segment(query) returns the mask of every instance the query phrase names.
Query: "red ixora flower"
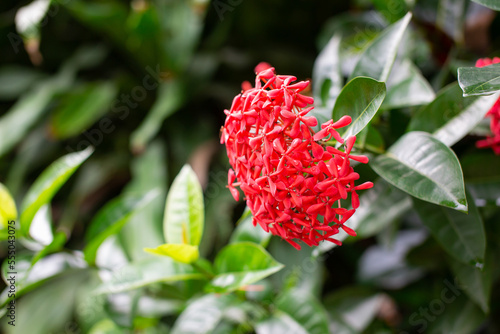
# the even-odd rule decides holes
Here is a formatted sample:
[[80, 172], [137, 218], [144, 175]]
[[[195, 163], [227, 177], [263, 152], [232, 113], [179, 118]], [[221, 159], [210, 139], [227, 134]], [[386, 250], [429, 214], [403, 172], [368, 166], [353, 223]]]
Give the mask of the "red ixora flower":
[[[313, 98], [299, 94], [309, 85], [308, 81], [294, 83], [297, 79], [292, 76], [276, 75], [273, 67], [262, 63], [257, 67], [258, 71], [254, 89], [247, 83], [243, 84], [243, 92], [235, 97], [230, 110], [224, 110], [227, 117], [222, 132], [221, 143], [225, 143], [231, 168], [228, 174], [228, 187], [235, 199], [239, 199], [238, 185], [243, 192], [247, 203], [253, 215], [253, 225], [259, 224], [265, 231], [279, 236], [300, 250], [299, 240], [310, 246], [317, 246], [321, 240], [326, 240], [341, 246], [341, 242], [333, 238], [342, 228], [349, 235], [356, 236], [355, 232], [345, 224], [359, 206], [359, 199], [356, 191], [371, 188], [374, 183], [368, 182], [356, 186], [354, 182], [360, 178], [350, 164], [351, 159], [366, 164], [369, 158], [361, 155], [350, 155], [356, 139], [355, 135], [343, 140], [336, 130], [351, 123], [351, 118], [347, 115], [336, 121], [331, 120], [321, 125], [321, 130], [316, 133], [313, 129], [318, 123], [315, 117], [306, 115], [314, 108], [307, 105], [313, 104]], [[337, 148], [324, 145], [328, 139], [334, 139], [343, 146]], [[352, 209], [342, 207], [341, 201], [350, 198]]]
[[[485, 117], [490, 117], [490, 127], [492, 135], [485, 138], [476, 142], [476, 146], [479, 148], [485, 148], [489, 147], [493, 150], [496, 155], [500, 155], [500, 99], [498, 99], [495, 104], [488, 112]], [[492, 59], [488, 58], [479, 59], [476, 63], [476, 67], [481, 67], [488, 66], [494, 64], [500, 63], [500, 58], [496, 57]]]

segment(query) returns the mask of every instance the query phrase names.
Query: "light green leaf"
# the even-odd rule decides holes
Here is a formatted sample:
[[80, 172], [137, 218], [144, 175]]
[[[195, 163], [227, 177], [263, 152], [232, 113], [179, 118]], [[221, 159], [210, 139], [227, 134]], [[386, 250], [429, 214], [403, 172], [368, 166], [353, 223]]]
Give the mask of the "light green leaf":
[[452, 146], [470, 132], [484, 117], [486, 113], [493, 105], [498, 98], [494, 96], [476, 97], [462, 97], [462, 91], [456, 82], [441, 90], [435, 100], [426, 106], [422, 107], [412, 118], [408, 127], [408, 131], [423, 131], [431, 133], [438, 139], [447, 145]]
[[0, 182], [0, 202], [2, 203], [0, 207], [0, 229], [8, 229], [9, 221], [17, 219], [17, 211], [15, 202], [7, 188]]
[[184, 280], [196, 280], [205, 279], [204, 275], [198, 272], [190, 265], [176, 262], [170, 258], [164, 257], [153, 257], [130, 263], [116, 270], [110, 280], [102, 284], [94, 293], [101, 294], [118, 293], [139, 288], [156, 283], [174, 282]]
[[469, 212], [467, 214], [450, 209], [414, 199], [414, 207], [417, 211], [424, 225], [428, 227], [431, 233], [448, 254], [460, 262], [474, 265], [480, 263], [484, 262], [486, 243], [485, 233], [482, 220], [478, 210], [475, 205], [472, 197], [468, 196]]
[[411, 13], [407, 13], [403, 18], [387, 28], [374, 40], [368, 45], [359, 59], [350, 77], [351, 79], [360, 76], [370, 77], [384, 83], [388, 78], [397, 53], [399, 45], [403, 37], [405, 31], [411, 19], [412, 15]]
[[48, 204], [56, 193], [69, 178], [78, 168], [93, 152], [93, 148], [90, 147], [82, 151], [69, 154], [62, 157], [54, 162], [46, 169], [42, 173], [35, 181], [28, 191], [21, 205], [22, 210], [20, 221], [22, 234], [27, 235], [32, 221], [36, 213], [43, 205]]
[[435, 93], [431, 86], [411, 60], [405, 59], [400, 62], [396, 62], [387, 83], [388, 88], [387, 95], [382, 106], [383, 109], [394, 109], [413, 106], [422, 105], [432, 102], [435, 98]]
[[315, 299], [312, 295], [299, 290], [291, 290], [280, 296], [276, 303], [278, 309], [286, 313], [308, 333], [311, 334], [321, 334], [329, 332], [328, 325], [328, 320], [326, 311], [321, 303]]
[[425, 132], [410, 132], [404, 135], [383, 154], [370, 161], [370, 165], [374, 170], [378, 174], [388, 182], [415, 197], [429, 202], [448, 207], [461, 211], [467, 212], [467, 203], [465, 193], [463, 176], [459, 161], [454, 152], [441, 142]]
[[244, 242], [246, 241], [255, 243], [265, 247], [267, 246], [271, 237], [271, 234], [267, 233], [259, 226], [254, 226], [252, 220], [253, 222], [253, 216], [249, 208], [247, 207], [237, 223], [236, 229], [234, 231], [229, 242], [232, 243]]
[[181, 313], [174, 325], [171, 334], [184, 334], [188, 333], [193, 334], [208, 334], [212, 333], [221, 321], [227, 309], [236, 306], [241, 303], [234, 294], [217, 295], [215, 294], [209, 294], [188, 303], [187, 308]]
[[380, 107], [385, 97], [386, 93], [385, 84], [370, 78], [364, 77], [356, 77], [345, 86], [340, 93], [335, 103], [332, 114], [332, 118], [335, 122], [345, 115], [351, 116], [352, 120], [351, 124], [339, 130], [339, 134], [344, 138], [358, 134], [369, 123]]
[[234, 291], [243, 287], [257, 282], [264, 278], [273, 274], [282, 269], [283, 265], [273, 259], [271, 255], [262, 247], [256, 244], [248, 242], [242, 242], [228, 245], [219, 252], [216, 257], [214, 263], [216, 274], [215, 278], [209, 283], [208, 290], [219, 293]]
[[195, 262], [199, 257], [199, 251], [197, 246], [195, 246], [184, 244], [164, 244], [154, 248], [145, 248], [146, 252], [156, 255], [165, 256], [169, 257], [178, 262], [189, 264]]
[[477, 67], [464, 67], [458, 68], [458, 82], [463, 91], [463, 96], [484, 95], [488, 95], [496, 92], [500, 90], [500, 64], [494, 64], [489, 66], [479, 68]]
[[127, 222], [131, 215], [137, 210], [143, 207], [149, 203], [160, 194], [158, 190], [152, 190], [143, 195], [129, 196], [125, 196], [119, 197], [111, 201], [103, 208], [99, 211], [91, 222], [88, 230], [86, 236], [88, 243], [84, 250], [85, 259], [89, 264], [94, 265], [97, 254], [97, 251], [100, 245], [110, 236], [118, 233]]
[[[62, 99], [61, 103], [54, 111], [51, 123], [51, 131], [58, 139], [63, 139], [77, 135], [88, 128], [106, 112], [110, 107], [118, 91], [116, 86], [110, 82], [97, 82], [85, 84], [67, 93]], [[100, 131], [105, 134], [110, 133], [115, 127], [110, 119], [102, 119], [99, 123]]]
[[171, 80], [161, 84], [158, 91], [158, 97], [155, 103], [142, 123], [131, 135], [131, 147], [133, 152], [140, 152], [144, 150], [146, 146], [156, 135], [159, 131], [164, 120], [166, 119], [181, 107], [184, 102], [186, 93], [183, 90], [183, 86], [179, 81]]
[[458, 279], [460, 283], [460, 288], [465, 291], [469, 298], [477, 304], [486, 314], [489, 313], [490, 307], [489, 305], [492, 286], [492, 266], [496, 264], [491, 257], [486, 260], [483, 266], [473, 266], [456, 261], [451, 260], [451, 268], [454, 274]]
[[180, 244], [199, 245], [203, 233], [204, 223], [204, 206], [202, 188], [195, 173], [189, 165], [185, 165], [181, 170], [175, 179], [167, 196], [164, 219], [164, 230], [165, 240], [169, 243]]
[[308, 334], [308, 332], [290, 316], [288, 314], [281, 311], [277, 310], [272, 316], [266, 319], [261, 321], [256, 324], [255, 330], [257, 334], [268, 334], [283, 333], [304, 334]]
[[492, 9], [498, 11], [500, 11], [500, 1], [498, 0], [471, 0], [473, 1], [480, 4], [484, 6]]

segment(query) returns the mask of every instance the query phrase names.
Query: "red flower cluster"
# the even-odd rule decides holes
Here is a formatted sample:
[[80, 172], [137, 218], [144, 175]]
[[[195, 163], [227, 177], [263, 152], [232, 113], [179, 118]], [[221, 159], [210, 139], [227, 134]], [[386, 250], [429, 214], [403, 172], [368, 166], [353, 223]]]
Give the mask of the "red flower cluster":
[[[280, 236], [296, 248], [300, 249], [299, 244], [292, 239], [298, 239], [310, 246], [317, 246], [320, 241], [325, 240], [341, 245], [341, 242], [333, 238], [340, 228], [350, 235], [355, 236], [355, 232], [344, 224], [360, 205], [356, 190], [372, 188], [373, 184], [369, 182], [356, 186], [355, 182], [359, 177], [350, 164], [351, 159], [366, 164], [368, 157], [350, 154], [356, 139], [355, 135], [344, 141], [336, 130], [351, 123], [351, 119], [348, 115], [335, 122], [331, 120], [321, 125], [321, 130], [316, 133], [313, 129], [318, 123], [315, 117], [307, 115], [314, 107], [306, 107], [313, 103], [313, 98], [299, 94], [309, 85], [307, 81], [292, 83], [297, 79], [292, 76], [276, 75], [273, 68], [259, 64], [261, 70], [257, 75], [254, 88], [244, 83], [245, 90], [235, 97], [230, 110], [224, 110], [227, 117], [222, 132], [221, 143], [225, 143], [230, 164], [234, 168], [229, 170], [228, 179], [228, 186], [236, 201], [239, 197], [237, 186], [244, 192], [247, 204], [254, 216], [253, 225], [258, 224], [267, 232]], [[325, 148], [324, 142], [332, 138], [344, 146], [339, 149], [329, 146]], [[348, 198], [349, 193], [353, 209], [346, 209], [341, 206], [341, 201]]]
[[[479, 148], [484, 148], [488, 147], [492, 148], [496, 155], [500, 155], [500, 98], [495, 104], [488, 112], [485, 117], [491, 117], [490, 127], [493, 136], [487, 136], [485, 139], [477, 141], [476, 146]], [[481, 67], [488, 66], [494, 64], [500, 63], [500, 58], [496, 57], [492, 59], [488, 58], [479, 59], [476, 63], [476, 67]]]

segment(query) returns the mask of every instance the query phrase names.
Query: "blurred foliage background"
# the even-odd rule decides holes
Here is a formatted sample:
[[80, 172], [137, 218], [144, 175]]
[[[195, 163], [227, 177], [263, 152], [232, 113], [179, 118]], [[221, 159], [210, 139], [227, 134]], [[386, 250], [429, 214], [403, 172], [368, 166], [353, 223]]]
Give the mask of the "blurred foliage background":
[[[483, 217], [487, 240], [488, 271], [468, 271], [446, 254], [424, 226], [407, 198], [381, 183], [358, 220], [366, 227], [359, 238], [349, 238], [342, 247], [316, 252], [305, 246], [299, 253], [278, 239], [272, 238], [267, 249], [274, 258], [285, 265], [285, 269], [259, 283], [262, 291], [240, 292], [213, 299], [196, 279], [173, 282], [133, 278], [155, 258], [142, 249], [163, 244], [163, 212], [168, 189], [184, 164], [190, 163], [203, 188], [205, 205], [205, 229], [200, 246], [201, 256], [211, 259], [234, 237], [235, 223], [245, 211], [244, 202], [235, 203], [226, 187], [228, 163], [224, 147], [219, 144], [219, 131], [233, 97], [241, 91], [241, 82], [254, 79], [253, 69], [261, 60], [271, 63], [280, 74], [293, 74], [302, 80], [311, 78], [317, 56], [334, 35], [340, 36], [336, 59], [343, 78], [349, 77], [361, 52], [388, 26], [413, 11], [411, 24], [401, 43], [398, 58], [411, 59], [411, 66], [395, 65], [392, 80], [419, 80], [423, 82], [393, 96], [376, 125], [382, 139], [373, 145], [383, 150], [401, 136], [420, 105], [427, 105], [444, 86], [455, 81], [458, 66], [474, 66], [476, 58], [500, 56], [500, 17], [494, 11], [467, 0], [356, 0], [352, 1], [202, 0], [59, 0], [17, 1], [3, 0], [0, 4], [0, 158], [0, 179], [23, 212], [30, 187], [42, 172], [57, 159], [90, 146], [96, 149], [87, 161], [73, 161], [58, 192], [48, 196], [32, 214], [35, 218], [29, 229], [30, 238], [17, 243], [16, 264], [20, 274], [15, 332], [4, 313], [3, 328], [8, 333], [145, 333], [180, 333], [326, 333], [324, 329], [337, 333], [500, 333], [499, 276], [500, 160], [491, 153], [474, 149], [474, 142], [488, 130], [485, 122], [453, 147], [462, 162], [466, 183]], [[115, 283], [116, 293], [93, 294], [103, 282]], [[377, 176], [369, 167], [359, 166], [364, 179], [374, 180]], [[0, 258], [7, 259], [7, 241], [1, 241]], [[115, 231], [107, 230], [120, 218], [124, 227]], [[190, 331], [182, 331], [182, 322], [191, 324]], [[253, 236], [263, 244], [267, 246], [267, 238]], [[144, 203], [142, 194], [155, 194]], [[123, 278], [112, 276], [120, 268]], [[3, 306], [9, 301], [3, 292]], [[5, 261], [1, 273], [6, 277]]]

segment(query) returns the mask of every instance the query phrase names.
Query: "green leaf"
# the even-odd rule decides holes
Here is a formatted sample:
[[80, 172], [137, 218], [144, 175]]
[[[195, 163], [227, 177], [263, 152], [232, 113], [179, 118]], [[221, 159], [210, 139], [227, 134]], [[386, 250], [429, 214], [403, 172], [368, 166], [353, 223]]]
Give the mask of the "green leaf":
[[[75, 300], [77, 292], [85, 282], [89, 275], [89, 271], [85, 270], [79, 270], [74, 272], [70, 272], [60, 277], [52, 279], [40, 289], [31, 292], [18, 301], [16, 299], [16, 319], [15, 326], [4, 326], [7, 334], [27, 333], [34, 334], [59, 333], [68, 330], [68, 324], [72, 324], [72, 316], [75, 306]], [[30, 319], [30, 321], [21, 321], [21, 319]]]
[[468, 5], [469, 1], [463, 0], [440, 0], [436, 2], [438, 3], [436, 22], [436, 27], [445, 33], [453, 39], [458, 44], [464, 43], [464, 27], [466, 10]]
[[308, 332], [290, 316], [288, 314], [278, 310], [273, 313], [273, 315], [265, 320], [259, 321], [256, 325], [255, 330], [257, 334], [268, 334], [283, 333], [304, 334], [308, 334]]
[[463, 91], [463, 96], [484, 95], [488, 95], [500, 90], [500, 64], [495, 64], [488, 66], [479, 68], [477, 67], [464, 67], [458, 68], [458, 82]]
[[500, 1], [498, 0], [471, 0], [473, 1], [480, 4], [484, 6], [492, 9], [498, 11], [500, 11]]
[[476, 97], [462, 97], [462, 91], [456, 82], [441, 90], [435, 100], [426, 106], [422, 107], [412, 118], [408, 127], [408, 131], [423, 131], [431, 133], [438, 139], [447, 145], [452, 146], [470, 132], [484, 117], [486, 113], [498, 99], [494, 96]]
[[327, 296], [324, 303], [330, 317], [330, 328], [331, 332], [336, 333], [354, 334], [364, 332], [377, 315], [384, 301], [384, 299], [381, 294], [377, 294], [367, 289], [355, 286], [343, 288]]
[[178, 80], [171, 80], [161, 84], [159, 88], [157, 100], [142, 123], [131, 135], [131, 147], [133, 152], [140, 152], [144, 150], [146, 146], [156, 135], [159, 131], [165, 119], [166, 119], [181, 107], [185, 100], [185, 94], [183, 85]]
[[86, 236], [88, 243], [84, 250], [85, 260], [92, 265], [94, 264], [99, 246], [110, 236], [118, 233], [127, 222], [131, 215], [137, 210], [145, 206], [158, 196], [159, 191], [153, 190], [143, 195], [129, 196], [119, 197], [111, 201], [99, 211], [91, 222], [88, 230]]
[[199, 245], [203, 233], [204, 223], [204, 208], [202, 188], [195, 173], [189, 165], [185, 165], [174, 180], [167, 197], [164, 218], [164, 233], [167, 243], [181, 244], [182, 243], [196, 246]]
[[172, 329], [171, 334], [183, 334], [187, 333], [194, 334], [208, 334], [213, 332], [223, 318], [227, 309], [233, 308], [241, 303], [234, 294], [217, 295], [215, 294], [209, 294], [188, 303], [188, 307], [179, 316]]
[[[15, 264], [16, 280], [16, 291], [15, 298], [17, 299], [26, 293], [39, 287], [49, 279], [70, 271], [79, 271], [86, 266], [82, 259], [71, 254], [63, 253], [59, 253], [47, 256], [32, 264], [33, 262], [31, 254], [16, 254]], [[10, 276], [12, 271], [8, 258], [2, 264], [2, 278], [5, 283]], [[8, 287], [2, 291], [0, 298], [0, 307], [4, 307], [9, 301], [13, 299], [13, 295], [9, 296], [9, 289]]]
[[414, 199], [414, 207], [417, 211], [424, 225], [429, 228], [431, 233], [449, 255], [461, 262], [474, 265], [478, 263], [483, 263], [485, 254], [486, 240], [482, 219], [472, 197], [468, 196], [469, 210], [468, 214]]
[[380, 132], [375, 127], [369, 124], [357, 135], [357, 140], [354, 146], [362, 151], [366, 149], [372, 152], [380, 153], [380, 154], [385, 152], [385, 143], [383, 138]]
[[484, 266], [473, 266], [456, 261], [451, 260], [451, 268], [454, 274], [458, 279], [460, 283], [460, 288], [465, 291], [469, 298], [475, 302], [485, 313], [489, 313], [490, 307], [489, 307], [492, 284], [492, 266], [495, 265], [494, 260], [490, 257], [488, 257]]
[[[96, 82], [82, 85], [76, 89], [71, 91], [62, 97], [61, 104], [54, 110], [51, 125], [51, 131], [58, 139], [63, 139], [77, 135], [89, 127], [109, 109], [118, 91], [114, 83], [110, 82]], [[102, 132], [106, 133], [110, 133], [115, 127], [109, 118], [104, 118], [99, 123]]]
[[411, 13], [407, 13], [403, 18], [387, 28], [374, 40], [367, 47], [359, 59], [350, 77], [351, 79], [358, 76], [363, 76], [370, 77], [379, 81], [385, 82], [388, 78], [398, 50], [399, 45], [403, 37], [405, 31], [411, 19], [412, 15]]
[[29, 67], [23, 67], [14, 65], [10, 65], [0, 68], [0, 99], [7, 100], [17, 98], [29, 89], [41, 79], [45, 79], [45, 75]]
[[425, 132], [410, 132], [404, 135], [383, 154], [370, 161], [370, 165], [376, 173], [383, 177], [386, 181], [411, 195], [422, 200], [448, 207], [461, 211], [467, 212], [467, 203], [465, 193], [463, 176], [459, 161], [454, 152], [441, 142]]
[[169, 257], [178, 262], [189, 264], [195, 262], [199, 257], [199, 251], [197, 246], [195, 246], [184, 244], [163, 244], [153, 249], [151, 248], [145, 248], [146, 252], [156, 255], [165, 256]]
[[339, 49], [341, 38], [339, 35], [334, 35], [315, 60], [313, 71], [313, 93], [316, 104], [323, 106], [331, 110], [335, 103], [335, 101], [341, 90], [343, 85], [343, 78], [340, 71]]
[[271, 237], [271, 234], [267, 233], [259, 226], [253, 226], [253, 216], [250, 210], [247, 206], [240, 219], [238, 220], [236, 228], [231, 236], [230, 243], [235, 243], [248, 241], [254, 243], [259, 244], [263, 247], [267, 246]]
[[405, 59], [402, 61], [396, 63], [387, 83], [387, 95], [382, 106], [383, 109], [394, 109], [413, 106], [422, 105], [432, 102], [435, 98], [435, 93], [431, 86], [411, 60]]
[[15, 202], [7, 188], [0, 182], [0, 202], [2, 203], [0, 209], [0, 229], [7, 229], [9, 224], [9, 220], [15, 220], [17, 217], [17, 211]]
[[309, 294], [298, 290], [291, 290], [280, 296], [276, 303], [278, 309], [286, 313], [309, 334], [321, 334], [329, 332], [327, 314], [322, 304]]
[[22, 234], [27, 235], [32, 221], [36, 213], [43, 205], [48, 204], [56, 193], [69, 178], [78, 168], [93, 152], [93, 148], [90, 147], [82, 151], [69, 154], [62, 157], [54, 162], [46, 169], [42, 173], [35, 181], [28, 191], [21, 206], [22, 210], [20, 221]]
[[355, 135], [365, 128], [381, 106], [386, 94], [385, 84], [370, 78], [364, 77], [356, 77], [345, 86], [340, 93], [333, 108], [332, 117], [334, 121], [338, 120], [345, 115], [351, 116], [352, 120], [351, 124], [339, 130], [339, 134], [344, 138]]
[[227, 245], [217, 255], [214, 263], [216, 274], [215, 278], [209, 283], [208, 290], [218, 293], [223, 293], [233, 291], [256, 282], [275, 273], [283, 268], [283, 265], [273, 259], [271, 255], [262, 247], [253, 243], [245, 242]]
[[185, 280], [196, 280], [205, 279], [204, 275], [198, 272], [191, 265], [176, 262], [170, 258], [164, 257], [153, 257], [130, 263], [116, 270], [110, 280], [104, 283], [100, 287], [96, 289], [95, 293], [100, 294], [118, 293], [132, 290], [156, 283], [175, 282]]

